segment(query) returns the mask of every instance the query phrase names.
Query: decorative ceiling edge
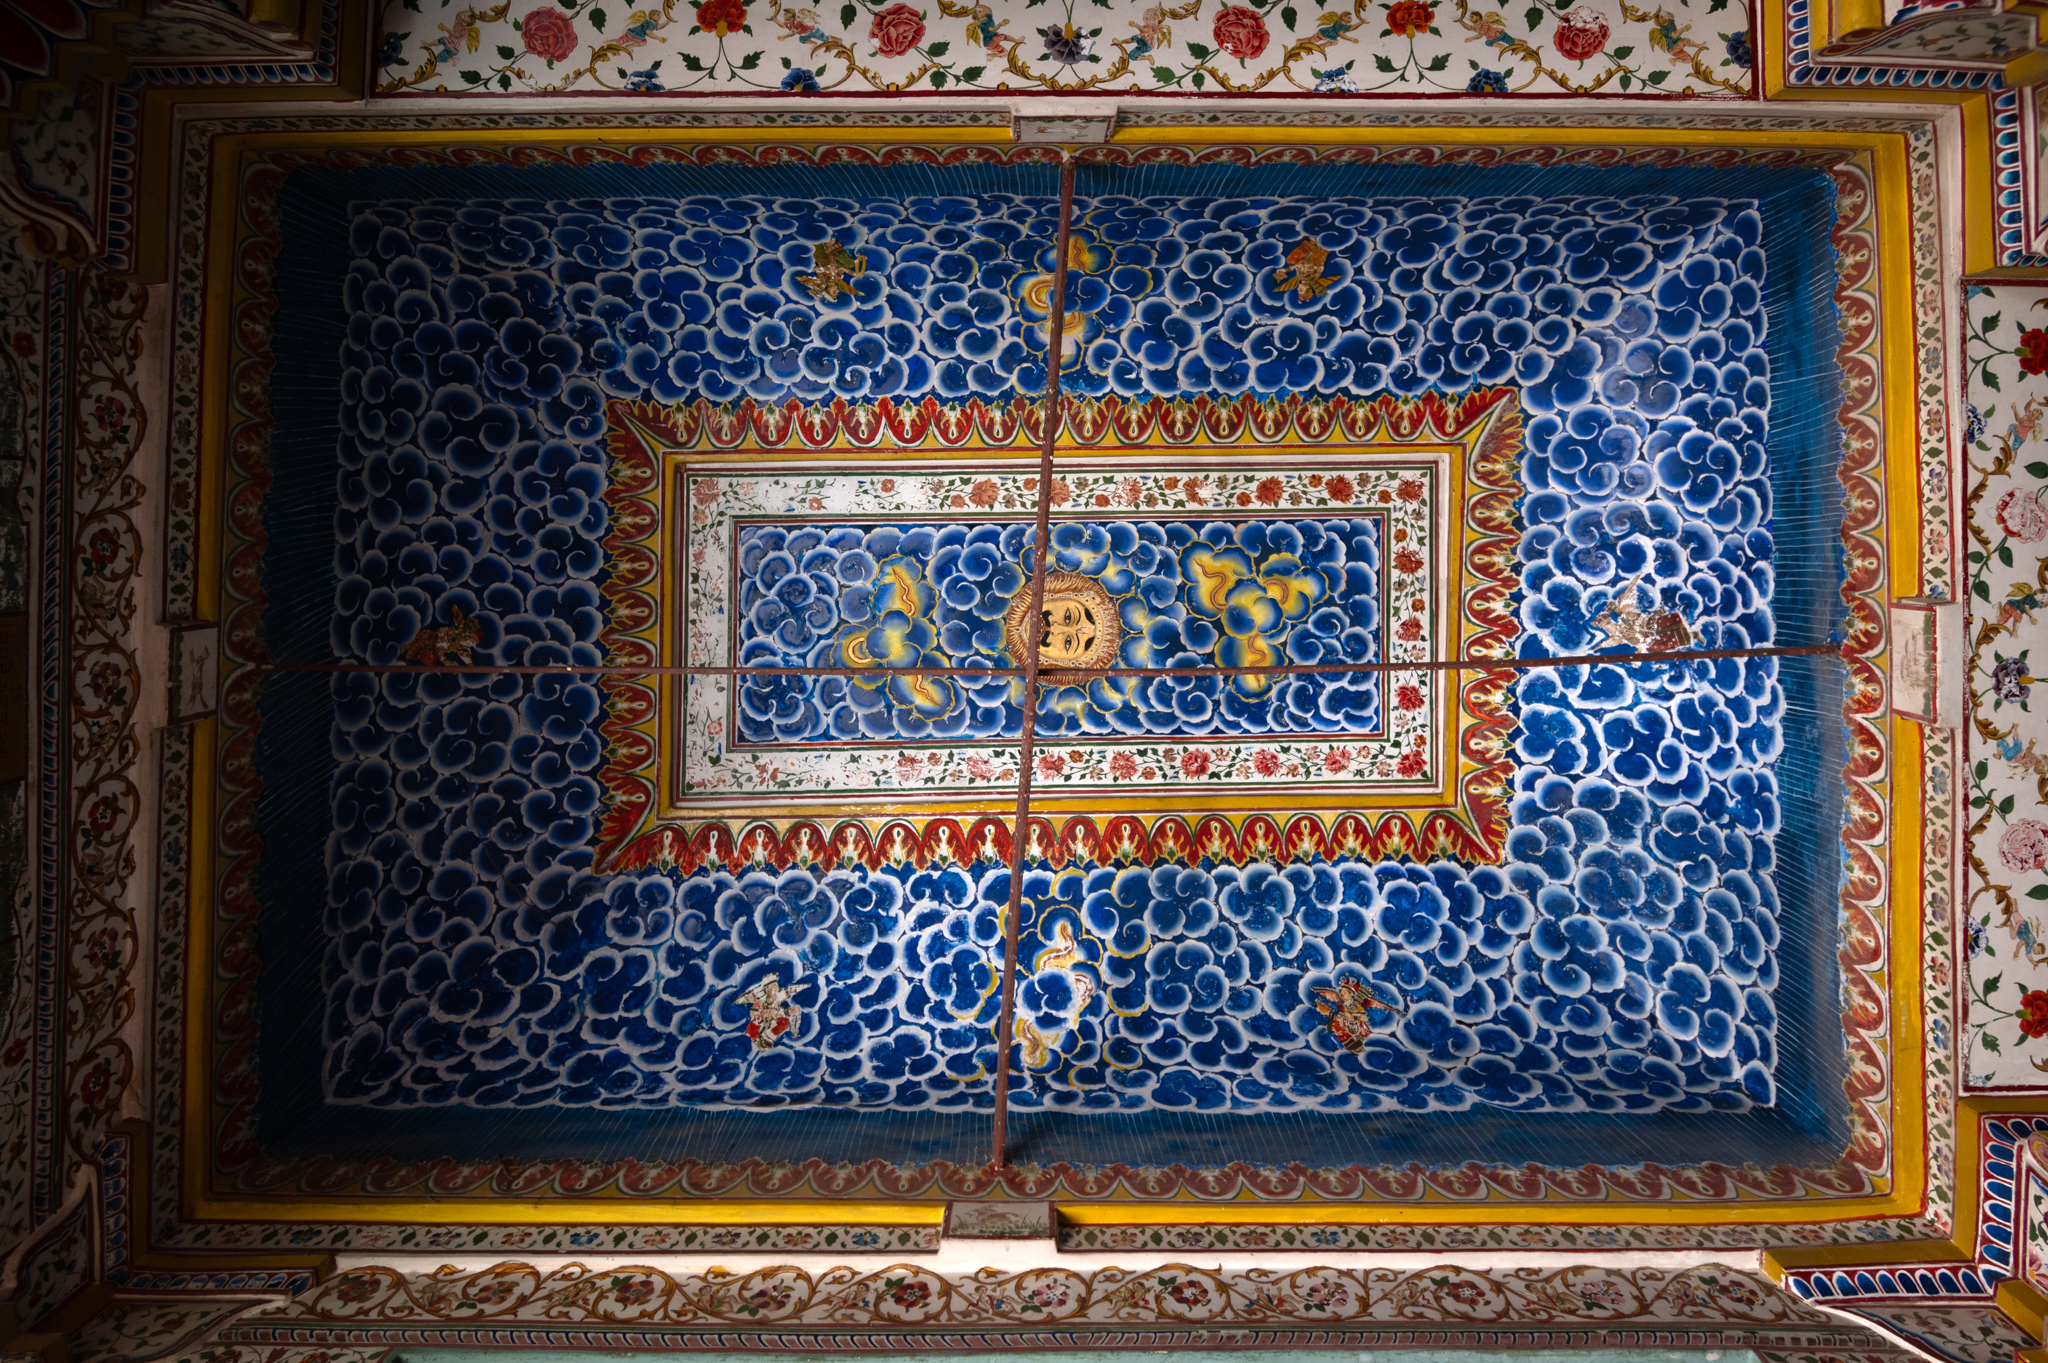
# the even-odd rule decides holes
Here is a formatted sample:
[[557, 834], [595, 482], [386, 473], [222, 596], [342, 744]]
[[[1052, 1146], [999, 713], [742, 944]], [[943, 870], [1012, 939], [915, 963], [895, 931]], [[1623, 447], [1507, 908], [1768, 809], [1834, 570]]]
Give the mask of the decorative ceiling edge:
[[[1870, 1228], [1870, 1230], [1875, 1230], [1880, 1234], [1898, 1234], [1898, 1232], [1905, 1232], [1905, 1234], [1912, 1234], [1911, 1226], [1906, 1226], [1903, 1223], [1903, 1226], [1897, 1226], [1888, 1232], [1885, 1228]], [[176, 761], [170, 761], [170, 763], [166, 763], [166, 770], [173, 773], [176, 768]], [[179, 308], [180, 313], [184, 313], [185, 309]], [[188, 733], [188, 731], [180, 731], [180, 733]], [[172, 755], [174, 758], [174, 753], [168, 753], [168, 755]]]
[[640, 1264], [529, 1263], [510, 1261], [479, 1268], [450, 1266], [424, 1271], [378, 1265], [345, 1268], [282, 1303], [247, 1314], [223, 1331], [226, 1340], [291, 1343], [313, 1330], [349, 1343], [422, 1342], [442, 1332], [489, 1330], [492, 1342], [510, 1342], [511, 1333], [599, 1327], [651, 1343], [705, 1330], [783, 1328], [916, 1329], [1125, 1328], [1137, 1324], [1225, 1327], [1429, 1330], [1435, 1328], [1718, 1329], [1758, 1343], [1797, 1344], [1817, 1334], [1842, 1343], [1838, 1321], [1750, 1273], [1720, 1265], [1695, 1267], [1470, 1269], [1451, 1264], [1409, 1269], [1366, 1267], [1202, 1268], [1175, 1261], [1140, 1270], [1054, 1267], [950, 1273], [911, 1263], [809, 1269], [789, 1264], [686, 1270]]
[[[1660, 121], [1668, 126], [1671, 121], [1668, 116], [1660, 119], [1652, 119], [1647, 115], [1618, 115], [1618, 119], [1649, 119], [1649, 121]], [[1518, 117], [1508, 117], [1502, 121], [1529, 121], [1525, 114]], [[1718, 119], [1707, 124], [1713, 127], [1722, 127], [1722, 123]], [[188, 735], [189, 731], [173, 731], [179, 735]], [[1442, 119], [1442, 115], [1434, 115], [1434, 119]], [[1706, 123], [1703, 118], [1701, 123]], [[173, 763], [166, 763], [167, 766]]]
[[[2048, 1098], [1966, 1098], [1959, 1116], [1968, 1136], [1965, 1150], [1977, 1171], [1975, 1186], [1965, 1192], [1958, 1220], [1966, 1223], [1952, 1238], [1897, 1242], [1860, 1255], [1855, 1247], [1777, 1248], [1765, 1250], [1764, 1267], [1773, 1280], [1806, 1300], [1833, 1306], [1949, 1299], [2006, 1303], [2017, 1294], [2040, 1293], [2048, 1273], [2048, 1145], [2038, 1133], [2048, 1133]], [[2032, 1328], [2039, 1338], [2041, 1310], [2035, 1309]], [[2025, 1318], [2008, 1307], [2006, 1312], [2026, 1325]]]
[[[223, 1057], [242, 1056], [209, 1090], [242, 1097], [221, 1117], [207, 1121], [213, 1130], [230, 1132], [239, 1150], [233, 1184], [212, 1187], [189, 1166], [181, 1176], [159, 1176], [164, 1185], [181, 1184], [187, 1197], [207, 1200], [212, 1213], [260, 1216], [259, 1207], [274, 1206], [283, 1215], [341, 1213], [348, 1200], [373, 1187], [388, 1195], [402, 1185], [442, 1193], [471, 1193], [487, 1185], [513, 1196], [530, 1196], [539, 1187], [590, 1195], [616, 1186], [633, 1193], [634, 1220], [653, 1220], [661, 1191], [684, 1185], [691, 1196], [914, 1197], [1004, 1195], [1043, 1198], [1064, 1193], [1068, 1197], [1168, 1197], [1181, 1187], [1210, 1202], [1240, 1189], [1267, 1198], [1291, 1198], [1300, 1191], [1348, 1200], [1368, 1187], [1395, 1201], [1380, 1205], [1402, 1221], [1421, 1220], [1431, 1210], [1407, 1205], [1422, 1171], [1385, 1170], [1379, 1180], [1370, 1171], [1289, 1171], [1270, 1188], [1256, 1170], [1022, 1168], [1002, 1172], [958, 1168], [946, 1163], [897, 1170], [878, 1162], [856, 1167], [828, 1166], [821, 1161], [772, 1168], [752, 1160], [718, 1167], [685, 1160], [656, 1169], [642, 1169], [634, 1161], [565, 1165], [555, 1161], [516, 1174], [502, 1166], [459, 1166], [449, 1161], [331, 1168], [331, 1161], [277, 1165], [253, 1152], [246, 1100], [255, 1093], [245, 1072], [251, 1043], [244, 1026], [224, 1042]], [[1792, 1206], [1830, 1197], [1866, 1198], [1872, 1192], [1894, 1194], [1889, 1204], [1836, 1207], [1836, 1216], [1887, 1211], [1904, 1199], [1914, 1206], [1918, 1196], [1878, 1180], [1897, 1179], [1883, 1110], [1897, 1110], [1887, 1095], [1891, 1068], [1866, 1044], [1869, 1056], [1852, 1062], [1852, 1122], [1849, 1150], [1840, 1168], [1796, 1170], [1784, 1166], [1758, 1174], [1706, 1165], [1698, 1172], [1644, 1168], [1639, 1175], [1624, 1171], [1604, 1171], [1590, 1186], [1576, 1173], [1544, 1172], [1533, 1179], [1525, 1171], [1448, 1170], [1442, 1191], [1448, 1198], [1469, 1199], [1478, 1190], [1506, 1195], [1486, 1207], [1549, 1216], [1551, 1195], [1648, 1198], [1645, 1220], [1723, 1220], [1730, 1186], [1743, 1188], [1780, 1211], [1772, 1219], [1786, 1219]], [[1845, 524], [1844, 543], [1851, 547], [1845, 598], [1851, 604], [1851, 648], [1858, 654], [1861, 681], [1851, 689], [1856, 716], [1882, 713], [1884, 676], [1863, 659], [1882, 646], [1881, 612], [1863, 598], [1882, 594], [1890, 573], [1882, 544], [1871, 531], [1884, 522], [1884, 501], [1870, 475], [1885, 447], [1876, 418], [1899, 394], [1885, 395], [1896, 381], [1882, 378], [1872, 362], [1882, 336], [1875, 297], [1862, 302], [1860, 290], [1877, 287], [1876, 254], [1865, 238], [1885, 202], [1902, 212], [1911, 211], [1909, 186], [1860, 179], [1866, 172], [1844, 167], [1836, 230], [1848, 244], [1839, 247], [1856, 266], [1845, 271], [1837, 283], [1852, 320], [1843, 328], [1843, 355], [1853, 374], [1861, 374], [1844, 387], [1845, 463], [1858, 490], [1849, 499], [1856, 511]], [[249, 350], [237, 359], [219, 361], [238, 376], [240, 422], [222, 433], [219, 444], [254, 477], [262, 460], [269, 415], [255, 395], [261, 392], [269, 358], [265, 350], [268, 255], [235, 247], [231, 254], [216, 254], [215, 277], [233, 259], [240, 267], [241, 290], [232, 327], [226, 316], [209, 318], [208, 326], [226, 328]], [[1850, 955], [1844, 959], [1859, 969], [1871, 970], [1888, 956], [1882, 945], [1888, 933], [1855, 906], [1861, 901], [1881, 902], [1887, 882], [1882, 853], [1874, 860], [1858, 847], [1860, 870], [1845, 883], [1851, 911]], [[231, 565], [226, 579], [239, 602], [225, 622], [227, 641], [244, 638], [238, 618], [253, 621], [260, 606], [252, 595], [260, 581], [244, 562], [262, 536], [255, 502], [229, 490], [241, 542], [228, 546]], [[245, 164], [253, 169], [237, 195], [216, 191], [216, 215], [233, 204], [247, 230], [271, 231], [275, 216], [267, 206], [285, 167], [299, 159], [281, 151], [254, 152]], [[1882, 849], [1886, 840], [1885, 800], [1869, 792], [1852, 796], [1849, 838]], [[1862, 719], [1858, 751], [1849, 779], [1866, 784], [1883, 779], [1885, 734]], [[228, 738], [222, 775], [232, 778], [223, 809], [248, 808], [253, 770], [233, 755], [245, 740]], [[1874, 1026], [1883, 1036], [1887, 1011], [1882, 987], [1863, 986], [1845, 1014], [1854, 1030]], [[246, 900], [247, 868], [236, 871], [237, 860], [254, 844], [242, 828], [228, 842], [223, 884], [229, 899]], [[1919, 1143], [1926, 1123], [1916, 1104], [1907, 1111], [1913, 1173], [1907, 1186], [1918, 1185], [1926, 1149]], [[218, 940], [241, 965], [224, 960], [214, 970], [188, 976], [208, 982], [223, 968], [233, 977], [247, 962], [234, 944], [240, 933], [223, 923]], [[230, 683], [223, 703], [223, 719], [240, 730], [254, 723], [246, 701], [234, 701], [238, 689]], [[1893, 940], [1891, 964], [1903, 981], [1920, 973], [1900, 964], [1917, 956], [1918, 941]], [[1711, 1204], [1693, 1211], [1668, 1200], [1675, 1186]], [[203, 1061], [188, 1055], [184, 1084], [190, 1094]], [[222, 354], [226, 338], [201, 340], [199, 353]], [[351, 162], [367, 156], [372, 161], [390, 153], [369, 148], [347, 154]], [[434, 1220], [456, 1208], [443, 1202], [428, 1214]], [[1028, 149], [997, 153], [1001, 158], [1030, 157]], [[174, 506], [182, 503], [175, 486], [178, 453], [173, 452]], [[214, 252], [228, 252], [227, 237], [217, 235]], [[1654, 130], [1642, 140], [1654, 147], [1661, 140]], [[209, 541], [204, 527], [194, 527], [201, 544]], [[1536, 1191], [1543, 1209], [1524, 1200]], [[236, 167], [216, 166], [216, 175], [231, 173]], [[406, 1205], [408, 1214], [422, 1215], [419, 1205]], [[225, 221], [217, 216], [212, 229], [219, 234]], [[602, 149], [605, 156], [620, 155], [613, 145]], [[193, 883], [211, 878], [196, 869]]]

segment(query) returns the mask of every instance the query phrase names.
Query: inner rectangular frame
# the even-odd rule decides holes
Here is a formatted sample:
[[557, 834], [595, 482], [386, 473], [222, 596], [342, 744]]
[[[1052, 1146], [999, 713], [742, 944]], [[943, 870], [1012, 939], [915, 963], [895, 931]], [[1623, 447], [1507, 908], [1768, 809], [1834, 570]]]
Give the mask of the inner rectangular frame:
[[[1456, 677], [1422, 670], [1381, 672], [1387, 688], [1404, 679], [1423, 685], [1432, 716], [1430, 780], [1402, 782], [1230, 785], [1209, 796], [1163, 779], [1156, 790], [1124, 795], [1102, 785], [1068, 790], [1034, 779], [1033, 809], [1048, 812], [1143, 811], [1165, 799], [1194, 808], [1256, 809], [1270, 796], [1332, 808], [1427, 809], [1453, 805], [1460, 775], [1455, 739], [1460, 727]], [[1419, 645], [1402, 650], [1389, 642], [1383, 603], [1381, 662], [1399, 653], [1423, 662], [1462, 654], [1470, 630], [1456, 604], [1466, 532], [1460, 515], [1466, 450], [1457, 444], [1422, 444], [1261, 448], [1261, 470], [1427, 469], [1432, 479], [1428, 630]], [[728, 795], [698, 794], [689, 789], [692, 760], [680, 715], [699, 727], [706, 718], [729, 723], [732, 704], [724, 676], [662, 677], [660, 713], [666, 733], [659, 745], [671, 768], [661, 780], [660, 818], [676, 820], [711, 817], [785, 803], [792, 808], [864, 810], [870, 801], [827, 791], [811, 796], [741, 789]], [[663, 666], [728, 665], [732, 656], [701, 658], [692, 652], [679, 624], [691, 607], [671, 565], [687, 561], [691, 543], [684, 482], [710, 473], [844, 472], [844, 465], [797, 457], [771, 463], [757, 458], [741, 464], [702, 452], [672, 451], [663, 453], [665, 505], [678, 548], [664, 575], [661, 656]], [[1013, 804], [1014, 781], [993, 781], [978, 791], [949, 786], [929, 793], [915, 788], [868, 797], [890, 813], [1002, 812]], [[1170, 457], [1175, 467], [1222, 471], [1234, 460], [1231, 447], [1181, 449], [1169, 455], [1110, 452], [1068, 444], [1054, 455], [1062, 472], [1136, 470]], [[1282, 733], [1254, 736], [1214, 735], [1191, 739], [1167, 735], [1128, 740], [1078, 740], [1049, 734], [1040, 726], [1039, 743], [1068, 749], [1140, 741], [1215, 748], [1228, 744], [1326, 743], [1358, 737], [1346, 734]], [[900, 740], [899, 750], [980, 750], [1013, 754], [1016, 738]], [[1038, 462], [1009, 451], [986, 451], [976, 468], [1004, 476], [1035, 477]], [[806, 744], [732, 746], [734, 756], [782, 763], [829, 744], [816, 740]], [[956, 451], [926, 451], [930, 463], [896, 460], [883, 467], [904, 478], [955, 470]], [[1051, 521], [1106, 522], [1154, 517], [1061, 508]], [[1343, 514], [1335, 508], [1288, 511], [1286, 519], [1323, 519]], [[1256, 512], [1234, 507], [1209, 519], [1244, 520]], [[817, 515], [832, 522], [866, 519], [853, 513]], [[1387, 600], [1389, 569], [1381, 565], [1380, 598]], [[1157, 519], [1200, 519], [1184, 512], [1161, 513]], [[704, 693], [717, 698], [715, 712], [696, 699]]]
[[[1570, 1207], [1557, 1207], [1552, 1202], [1527, 1218], [1521, 1218], [1506, 1207], [1491, 1205], [1477, 1218], [1448, 1213], [1462, 1210], [1438, 1210], [1422, 1220], [1584, 1220], [1574, 1215]], [[1884, 341], [1889, 358], [1885, 373], [1888, 377], [1888, 391], [1903, 400], [1892, 408], [1894, 422], [1905, 422], [1905, 413], [1911, 410], [1911, 384], [1898, 378], [1898, 370], [1890, 361], [1901, 357], [1901, 349], [1905, 344], [1905, 339], [1896, 334], [1896, 329], [1887, 329]], [[1914, 557], [1893, 556], [1894, 572], [1900, 581], [1917, 575], [1917, 543], [1907, 538], [1897, 538], [1893, 548], [1911, 548]], [[1894, 738], [1896, 759], [1903, 761], [1913, 761], [1917, 752], [1917, 736], [1909, 731], [1895, 731]], [[1894, 1053], [1898, 1059], [1906, 1063], [1899, 1070], [1893, 1070], [1903, 1083], [1910, 1081], [1917, 1072], [1917, 1061], [1910, 1046], [1902, 1054]], [[1919, 1154], [1919, 1144], [1916, 1132], [1900, 1132], [1904, 1139], [1897, 1153], [1910, 1162]], [[1893, 886], [1902, 893], [1894, 898], [1894, 913], [1904, 913], [1900, 902], [1917, 894], [1910, 876], [1905, 876]], [[1886, 441], [1886, 448], [1894, 460], [1907, 460], [1911, 451], [1911, 440]], [[1911, 498], [1911, 465], [1907, 465], [1907, 476], [1891, 481], [1892, 493]], [[1560, 141], [1585, 141], [1585, 136], [1578, 137], [1550, 129], [1543, 129], [1539, 136], [1546, 141], [1553, 139]], [[1907, 952], [1895, 952], [1890, 965], [1896, 974], [1909, 974]], [[1909, 838], [1913, 832], [1913, 810], [1901, 810], [1901, 823], [1897, 829]], [[1903, 203], [1905, 189], [1899, 180], [1889, 180], [1896, 198], [1896, 203]], [[1755, 1214], [1756, 1220], [1781, 1220], [1776, 1216], [1772, 1216], [1768, 1207], [1760, 1207]], [[1808, 1221], [1812, 1215], [1812, 1203], [1802, 1203], [1798, 1217]], [[1609, 1205], [1596, 1216], [1601, 1220], [1614, 1220], [1615, 1207]], [[1913, 958], [1917, 958], [1917, 932], [1911, 942], [1898, 941], [1898, 946], [1913, 948]], [[1827, 144], [1834, 145], [1859, 140], [1849, 137], [1827, 137]], [[1456, 137], [1451, 137], [1433, 128], [1430, 137], [1444, 141], [1456, 141]], [[1691, 1216], [1658, 1216], [1652, 1220], [1697, 1220]], [[1399, 142], [1399, 132], [1389, 138], [1379, 130], [1373, 138]], [[1917, 858], [1917, 848], [1906, 839], [1910, 858]], [[1264, 1220], [1276, 1220], [1276, 1210], [1264, 1210]], [[1486, 138], [1490, 140], [1500, 136], [1495, 129], [1488, 129]], [[1894, 925], [1909, 925], [1912, 919], [1894, 919]], [[1911, 1084], [1901, 1090], [1901, 1095], [1912, 1095]], [[188, 1097], [200, 1089], [202, 1085], [187, 1088]], [[1646, 137], [1640, 133], [1634, 133], [1633, 137], [1655, 141], [1655, 137]], [[1902, 977], [1897, 986], [1903, 991], [1908, 987]], [[1884, 147], [1880, 147], [1880, 164], [1885, 161]], [[1886, 213], [1892, 212], [1892, 201], [1886, 201]], [[1726, 1214], [1725, 1209], [1713, 1220], [1722, 1220]], [[423, 1220], [447, 1220], [427, 1215]], [[1904, 1186], [1911, 1190], [1911, 1174]], [[1895, 165], [1892, 174], [1904, 174]], [[222, 250], [218, 238], [215, 242], [215, 250]], [[1871, 137], [1872, 144], [1883, 140], [1878, 137]], [[1890, 235], [1890, 241], [1898, 241], [1898, 235]], [[1842, 1214], [1854, 1214], [1844, 1207]], [[1398, 1213], [1399, 1220], [1410, 1220]], [[1909, 1036], [1908, 1040], [1917, 1040], [1917, 1036]], [[1759, 141], [1765, 141], [1766, 137], [1759, 135]], [[1905, 486], [1905, 494], [1897, 490]], [[1175, 139], [1187, 139], [1182, 134]], [[1894, 1040], [1899, 1037], [1894, 1030]], [[1325, 1217], [1318, 1220], [1327, 1220], [1327, 1211]], [[673, 1216], [671, 1211], [665, 1216]], [[1228, 1220], [1237, 1220], [1234, 1216]], [[1909, 1034], [1914, 1030], [1909, 1027]], [[1283, 1215], [1279, 1220], [1286, 1220]]]

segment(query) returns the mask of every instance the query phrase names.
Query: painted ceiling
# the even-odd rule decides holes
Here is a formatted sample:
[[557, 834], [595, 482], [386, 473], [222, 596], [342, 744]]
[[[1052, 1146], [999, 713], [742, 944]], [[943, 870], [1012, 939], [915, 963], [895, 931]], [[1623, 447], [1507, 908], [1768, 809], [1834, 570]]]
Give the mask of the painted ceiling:
[[[262, 963], [260, 1132], [278, 1152], [557, 1153], [705, 1137], [691, 1110], [742, 1111], [749, 1145], [790, 1155], [881, 1152], [913, 1129], [941, 1162], [978, 1164], [995, 1093], [1012, 844], [997, 811], [1017, 795], [1024, 628], [1038, 499], [1052, 514], [1027, 842], [1008, 1105], [1045, 1156], [1286, 1160], [1275, 1137], [1344, 1162], [1427, 1151], [1441, 1126], [1498, 1159], [1552, 1161], [1602, 1113], [1608, 1157], [1824, 1162], [1843, 1138], [1835, 857], [1840, 664], [1754, 650], [1826, 642], [1842, 611], [1839, 555], [1779, 549], [1833, 543], [1834, 272], [1824, 253], [1835, 187], [1816, 169], [1084, 168], [1075, 189], [1053, 483], [1037, 477], [1058, 207], [1051, 169], [1012, 168], [294, 171], [279, 190], [277, 417], [266, 496], [262, 634], [277, 671], [230, 727], [254, 738]], [[1290, 438], [1251, 458], [1186, 420], [1293, 412]], [[1441, 671], [1446, 659], [1577, 657], [1583, 665]], [[1380, 670], [1202, 676], [1201, 669], [1363, 664]], [[583, 671], [638, 658], [694, 673], [650, 677]], [[858, 446], [790, 436], [894, 422]], [[895, 1113], [897, 1125], [815, 1126], [846, 1112]], [[1102, 668], [1191, 669], [1193, 676], [1095, 676]], [[1628, 663], [1685, 648], [1735, 656]], [[1190, 1147], [1172, 1115], [1207, 1114]]]
[[[666, 1347], [951, 1348], [1038, 1346], [1640, 1344], [1893, 1361], [1910, 1341], [1960, 1363], [2002, 1363], [2048, 1322], [2048, 1115], [2038, 1094], [2048, 803], [2030, 709], [2047, 341], [2030, 281], [1964, 276], [2043, 261], [2036, 15], [1993, 7], [1784, 0], [1060, 3], [510, 0], [279, 7], [212, 0], [67, 0], [0, 13], [5, 134], [0, 278], [0, 450], [43, 518], [0, 546], [24, 578], [39, 765], [0, 798], [0, 865], [19, 865], [0, 1076], [0, 1353], [66, 1347], [79, 1363], [389, 1363], [388, 1346]], [[1919, 719], [1920, 664], [1890, 603], [1969, 594], [1970, 734]]]

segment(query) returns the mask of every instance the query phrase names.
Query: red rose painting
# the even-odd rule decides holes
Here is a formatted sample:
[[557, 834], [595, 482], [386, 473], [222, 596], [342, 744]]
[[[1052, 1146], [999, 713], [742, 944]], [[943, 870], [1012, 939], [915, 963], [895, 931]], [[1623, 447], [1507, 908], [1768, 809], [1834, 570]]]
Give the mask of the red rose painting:
[[521, 24], [521, 32], [526, 52], [551, 62], [568, 58], [576, 51], [578, 44], [572, 19], [554, 6], [545, 6], [526, 15]]
[[729, 33], [738, 31], [747, 23], [747, 12], [744, 0], [706, 0], [696, 8], [697, 25], [705, 31], [722, 37]]
[[907, 53], [924, 39], [925, 25], [921, 12], [904, 3], [891, 4], [875, 14], [871, 23], [869, 36], [880, 56], [897, 57]]
[[1609, 27], [1603, 15], [1580, 4], [1560, 17], [1553, 41], [1560, 55], [1570, 60], [1582, 61], [1595, 55], [1603, 49], [1609, 37]]
[[1220, 47], [1229, 55], [1245, 60], [1258, 57], [1268, 45], [1269, 35], [1263, 19], [1253, 10], [1239, 6], [1225, 6], [1217, 12], [1213, 24], [1213, 36]]
[[2026, 1036], [2038, 1038], [2048, 1034], [2048, 992], [2035, 990], [2023, 995], [2017, 1015], [2020, 1029]]
[[1388, 8], [1387, 19], [1388, 28], [1397, 36], [1411, 38], [1428, 31], [1434, 21], [1434, 6], [1419, 0], [1397, 0]]
[[2033, 375], [2040, 375], [2048, 371], [2048, 330], [2037, 328], [2023, 332], [2017, 350], [2020, 366], [2024, 372]]

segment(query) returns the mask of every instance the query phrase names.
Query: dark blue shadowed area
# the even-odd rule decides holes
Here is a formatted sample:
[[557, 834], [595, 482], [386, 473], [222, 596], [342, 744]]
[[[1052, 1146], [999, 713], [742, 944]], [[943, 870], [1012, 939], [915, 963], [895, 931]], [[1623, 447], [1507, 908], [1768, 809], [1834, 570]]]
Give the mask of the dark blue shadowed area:
[[[1094, 1163], [1363, 1162], [1828, 1162], [1845, 1139], [1834, 949], [1841, 749], [1839, 663], [1796, 660], [1536, 670], [1519, 683], [1514, 828], [1502, 868], [1182, 866], [1129, 885], [1112, 872], [1032, 874], [1012, 1157]], [[595, 695], [570, 680], [283, 678], [264, 692], [262, 1139], [279, 1152], [679, 1157], [982, 1159], [1005, 873], [603, 877], [590, 874]], [[472, 629], [477, 660], [595, 662], [604, 398], [1001, 396], [1043, 384], [1040, 258], [1054, 176], [1042, 169], [605, 169], [295, 172], [285, 186], [267, 625], [274, 657], [391, 662], [426, 630]], [[1683, 628], [1705, 646], [1826, 641], [1840, 614], [1828, 181], [1818, 171], [1347, 167], [1084, 169], [1078, 195], [1084, 255], [1067, 300], [1088, 334], [1062, 384], [1083, 394], [1406, 393], [1510, 382], [1524, 391], [1523, 656], [1621, 647], [1632, 630]], [[1343, 1046], [1322, 1007], [1348, 983], [1373, 990], [1370, 1040]], [[785, 990], [784, 1039], [758, 1046], [744, 1029], [774, 1023]]]

